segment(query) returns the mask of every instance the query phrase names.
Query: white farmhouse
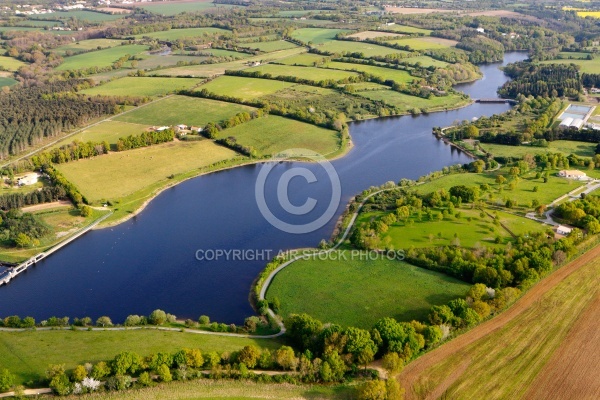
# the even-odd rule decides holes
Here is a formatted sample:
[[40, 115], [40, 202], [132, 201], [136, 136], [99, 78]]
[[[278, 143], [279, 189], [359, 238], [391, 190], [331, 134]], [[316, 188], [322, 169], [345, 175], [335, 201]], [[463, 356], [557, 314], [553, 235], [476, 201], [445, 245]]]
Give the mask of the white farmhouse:
[[560, 170], [558, 174], [559, 177], [583, 181], [588, 179], [587, 174], [581, 171], [577, 170]]
[[29, 173], [21, 177], [17, 178], [17, 182], [19, 186], [23, 186], [30, 185], [37, 183], [39, 178], [39, 174], [34, 172], [35, 173]]
[[557, 233], [561, 235], [565, 236], [569, 235], [572, 231], [573, 230], [572, 228], [561, 225], [560, 224], [557, 228]]

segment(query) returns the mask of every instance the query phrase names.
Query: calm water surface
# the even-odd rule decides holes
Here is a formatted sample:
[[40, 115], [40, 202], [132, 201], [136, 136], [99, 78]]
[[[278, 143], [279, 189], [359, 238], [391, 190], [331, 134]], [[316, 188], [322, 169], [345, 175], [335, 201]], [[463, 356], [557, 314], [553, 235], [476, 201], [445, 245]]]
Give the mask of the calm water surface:
[[[503, 104], [474, 104], [459, 110], [416, 116], [406, 116], [353, 123], [350, 130], [355, 145], [348, 155], [332, 162], [339, 176], [342, 189], [342, 200], [335, 217], [326, 225], [313, 233], [301, 235], [286, 234], [271, 226], [262, 216], [256, 204], [254, 190], [260, 165], [237, 168], [192, 179], [162, 193], [137, 217], [116, 227], [91, 232], [29, 270], [8, 285], [0, 288], [0, 316], [12, 315], [31, 316], [39, 320], [55, 315], [74, 317], [109, 315], [115, 322], [122, 322], [128, 314], [149, 314], [153, 309], [161, 308], [182, 318], [195, 318], [204, 313], [214, 320], [229, 323], [239, 323], [253, 312], [247, 300], [251, 284], [266, 262], [261, 260], [251, 261], [198, 261], [195, 256], [198, 249], [256, 249], [276, 252], [282, 249], [316, 246], [321, 239], [329, 238], [339, 215], [350, 198], [368, 187], [406, 178], [415, 178], [449, 165], [470, 162], [470, 158], [431, 135], [432, 127], [448, 125], [455, 121], [507, 111], [510, 106]], [[319, 165], [303, 164], [317, 176], [319, 182], [310, 184], [299, 178], [292, 179], [288, 195], [293, 204], [300, 205], [309, 197], [317, 198], [318, 204], [313, 213], [287, 221], [301, 223], [321, 214], [329, 202], [331, 187]], [[496, 64], [481, 67], [485, 75], [482, 80], [456, 87], [474, 97], [496, 97], [496, 89], [507, 80]], [[288, 169], [298, 167], [301, 163], [282, 163], [275, 166], [267, 181], [266, 202], [275, 207], [277, 179]], [[507, 53], [505, 63], [526, 59], [525, 53]]]

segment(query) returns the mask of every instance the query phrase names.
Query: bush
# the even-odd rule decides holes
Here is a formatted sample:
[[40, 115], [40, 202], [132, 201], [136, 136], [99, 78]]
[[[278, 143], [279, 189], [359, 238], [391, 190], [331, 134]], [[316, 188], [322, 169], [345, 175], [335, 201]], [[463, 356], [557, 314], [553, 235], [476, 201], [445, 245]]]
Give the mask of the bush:
[[137, 315], [129, 315], [126, 319], [124, 323], [125, 326], [136, 326], [140, 325], [141, 321], [141, 317]]
[[2, 369], [4, 370], [0, 370], [0, 392], [4, 392], [8, 391], [13, 387], [15, 378], [14, 375], [12, 375], [8, 369]]
[[205, 315], [203, 315], [199, 317], [198, 322], [201, 325], [206, 325], [210, 324], [210, 318], [207, 316]]
[[150, 324], [157, 325], [162, 325], [167, 322], [167, 314], [163, 311], [159, 309], [158, 309], [156, 310], [155, 310], [149, 315], [148, 320]]
[[163, 364], [158, 367], [156, 371], [158, 375], [160, 380], [163, 382], [169, 382], [173, 380], [172, 375], [170, 370], [168, 366], [164, 364]]

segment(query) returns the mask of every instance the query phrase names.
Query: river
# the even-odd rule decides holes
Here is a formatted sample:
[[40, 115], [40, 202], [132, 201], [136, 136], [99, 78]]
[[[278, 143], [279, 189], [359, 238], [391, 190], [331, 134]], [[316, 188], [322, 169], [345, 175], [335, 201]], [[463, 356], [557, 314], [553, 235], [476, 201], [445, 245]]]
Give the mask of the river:
[[[296, 235], [282, 232], [266, 221], [256, 204], [254, 190], [261, 165], [252, 165], [214, 173], [189, 180], [161, 193], [136, 217], [115, 227], [91, 232], [33, 267], [6, 286], [0, 288], [0, 315], [34, 316], [38, 321], [52, 316], [89, 317], [109, 316], [116, 322], [122, 322], [128, 314], [148, 314], [157, 307], [183, 318], [196, 318], [204, 313], [219, 322], [240, 323], [253, 312], [248, 300], [251, 283], [267, 262], [263, 260], [246, 261], [197, 261], [197, 250], [222, 249], [253, 249], [274, 251], [316, 246], [321, 239], [330, 237], [337, 219], [351, 197], [369, 187], [404, 178], [416, 178], [449, 165], [470, 162], [470, 157], [432, 136], [432, 127], [449, 125], [454, 121], [503, 112], [510, 108], [507, 104], [473, 104], [462, 109], [425, 115], [394, 117], [352, 123], [350, 129], [354, 146], [347, 155], [332, 162], [341, 182], [341, 201], [333, 218], [323, 227], [311, 233]], [[301, 166], [313, 172], [319, 181], [309, 184], [300, 178], [290, 181], [289, 194], [291, 204], [300, 205], [310, 196], [319, 201], [312, 213], [294, 218], [294, 222], [309, 221], [325, 209], [331, 196], [331, 185], [320, 165], [295, 163], [278, 163], [272, 170], [266, 185], [266, 196], [268, 205], [276, 199], [276, 181], [285, 171]], [[476, 98], [497, 97], [496, 91], [507, 79], [498, 68], [501, 64], [481, 66], [483, 79], [456, 87]], [[505, 54], [505, 63], [523, 60], [528, 55], [514, 52]]]

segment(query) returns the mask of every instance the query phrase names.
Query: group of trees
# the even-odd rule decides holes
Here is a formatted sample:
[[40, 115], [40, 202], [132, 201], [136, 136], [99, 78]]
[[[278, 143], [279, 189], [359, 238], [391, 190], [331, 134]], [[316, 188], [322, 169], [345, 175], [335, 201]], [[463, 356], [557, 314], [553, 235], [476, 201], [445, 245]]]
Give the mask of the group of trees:
[[27, 193], [20, 192], [0, 195], [0, 209], [5, 210], [17, 209], [25, 206], [38, 204], [57, 201], [66, 198], [66, 192], [61, 186], [56, 186], [54, 187], [46, 187]]
[[502, 61], [504, 57], [504, 46], [498, 41], [480, 35], [474, 36], [469, 35], [462, 38], [456, 46], [457, 48], [469, 51], [469, 61], [474, 64], [478, 64]]
[[59, 148], [55, 148], [49, 151], [35, 154], [30, 160], [35, 167], [40, 168], [51, 163], [58, 164], [70, 162], [93, 157], [108, 153], [110, 146], [107, 141], [94, 143], [90, 141], [87, 142], [75, 141], [67, 145], [64, 145]]
[[505, 83], [498, 91], [501, 96], [511, 98], [515, 98], [520, 95], [528, 96], [557, 97], [577, 97], [580, 93], [582, 89], [581, 79], [579, 75], [578, 68], [574, 65], [555, 64], [549, 65], [536, 65], [524, 62], [520, 62], [507, 65], [503, 71], [513, 79]]
[[31, 213], [23, 213], [17, 209], [12, 209], [6, 212], [0, 210], [0, 241], [9, 242], [14, 246], [25, 247], [39, 243], [39, 240], [50, 233], [50, 229]]
[[116, 146], [116, 151], [123, 151], [142, 147], [146, 147], [162, 143], [170, 142], [175, 138], [175, 134], [174, 130], [169, 128], [161, 131], [155, 131], [143, 132], [137, 135], [130, 135], [126, 137], [122, 137], [118, 139]]
[[553, 215], [563, 220], [569, 224], [576, 226], [583, 229], [592, 234], [600, 233], [600, 197], [596, 196], [583, 196], [583, 198], [570, 202], [565, 202], [561, 204], [553, 211]]

